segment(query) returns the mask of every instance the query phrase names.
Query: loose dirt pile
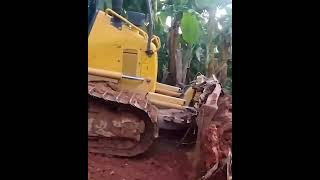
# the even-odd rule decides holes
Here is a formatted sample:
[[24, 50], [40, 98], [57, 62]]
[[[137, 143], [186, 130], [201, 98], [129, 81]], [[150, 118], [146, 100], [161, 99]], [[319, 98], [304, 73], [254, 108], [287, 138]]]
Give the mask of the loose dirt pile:
[[[203, 136], [201, 140], [201, 150], [200, 157], [204, 159], [202, 166], [204, 166], [202, 170], [207, 171], [213, 170], [216, 164], [216, 170], [212, 174], [210, 180], [227, 179], [227, 172], [228, 168], [231, 168], [230, 159], [229, 160], [232, 147], [232, 108], [231, 103], [232, 105], [232, 100], [230, 96], [224, 96], [219, 98], [218, 103], [218, 108], [217, 112], [213, 118], [208, 126], [203, 129]], [[230, 173], [229, 176], [233, 176]]]
[[198, 129], [197, 140], [194, 156], [194, 166], [196, 169], [196, 177], [201, 177], [205, 180], [209, 180], [232, 179], [232, 129], [232, 97], [224, 93], [220, 84], [214, 79], [208, 79], [202, 83], [195, 86], [199, 95], [198, 111], [199, 113], [196, 120]]

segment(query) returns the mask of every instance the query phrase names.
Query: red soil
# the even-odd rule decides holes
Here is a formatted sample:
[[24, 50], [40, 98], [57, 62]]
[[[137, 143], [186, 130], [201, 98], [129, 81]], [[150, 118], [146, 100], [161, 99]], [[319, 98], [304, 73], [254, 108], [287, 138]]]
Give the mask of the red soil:
[[108, 157], [100, 155], [88, 153], [88, 172], [89, 180], [191, 180], [192, 170], [191, 162], [188, 157], [188, 153], [186, 149], [179, 149], [175, 147], [177, 139], [173, 140], [173, 139], [160, 138], [154, 144], [150, 150], [146, 153], [140, 156], [133, 158], [124, 158]]

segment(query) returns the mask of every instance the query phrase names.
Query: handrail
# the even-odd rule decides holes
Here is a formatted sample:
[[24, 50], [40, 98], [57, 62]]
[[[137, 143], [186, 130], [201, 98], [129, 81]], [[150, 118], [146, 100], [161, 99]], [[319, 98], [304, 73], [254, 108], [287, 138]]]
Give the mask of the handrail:
[[[148, 34], [144, 31], [138, 27], [133, 24], [122, 16], [118, 14], [111, 9], [107, 8], [109, 9], [106, 9], [106, 13], [110, 13], [111, 15], [115, 16], [128, 25], [129, 25], [135, 29], [138, 30], [138, 31], [143, 37], [147, 39], [148, 38]], [[158, 51], [161, 47], [160, 38], [157, 36], [153, 35], [151, 42], [153, 42], [156, 47], [156, 51]]]
[[135, 29], [139, 31], [140, 34], [146, 38], [148, 38], [148, 37], [147, 33], [143, 31], [143, 30], [139, 28], [123, 17], [112, 10], [108, 8], [107, 10], [106, 8], [106, 13], [110, 13], [111, 15], [115, 16], [128, 25], [129, 25]]

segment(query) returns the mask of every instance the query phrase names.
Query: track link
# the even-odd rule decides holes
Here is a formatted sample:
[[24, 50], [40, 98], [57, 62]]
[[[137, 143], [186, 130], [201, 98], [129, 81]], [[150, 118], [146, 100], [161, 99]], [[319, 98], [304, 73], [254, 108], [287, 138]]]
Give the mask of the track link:
[[134, 93], [126, 91], [120, 91], [116, 84], [99, 81], [90, 81], [88, 84], [88, 148], [89, 152], [98, 153], [109, 155], [129, 157], [135, 156], [144, 152], [150, 147], [154, 140], [158, 135], [157, 119], [158, 109], [149, 102], [146, 98]]

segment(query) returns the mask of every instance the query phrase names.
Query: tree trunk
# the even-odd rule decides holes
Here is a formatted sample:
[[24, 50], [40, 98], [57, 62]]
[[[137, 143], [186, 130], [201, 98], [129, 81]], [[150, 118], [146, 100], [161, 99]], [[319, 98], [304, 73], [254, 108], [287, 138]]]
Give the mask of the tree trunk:
[[208, 41], [206, 47], [206, 62], [208, 63], [207, 70], [206, 76], [211, 77], [214, 73], [215, 75], [215, 69], [217, 62], [215, 57], [214, 56], [214, 52], [215, 46], [212, 41], [213, 39], [216, 26], [215, 13], [216, 15], [216, 9], [212, 9], [210, 15], [209, 14], [208, 29]]
[[188, 76], [188, 72], [190, 68], [190, 66], [192, 59], [192, 54], [193, 48], [191, 44], [188, 44], [187, 48], [184, 53], [185, 54], [184, 58], [184, 62], [182, 76], [182, 83], [184, 84], [188, 83], [187, 81], [188, 77], [186, 76]]
[[219, 43], [220, 61], [219, 67], [219, 71], [215, 73], [218, 73], [218, 77], [217, 77], [220, 82], [224, 85], [225, 84], [227, 80], [228, 68], [228, 59], [229, 59], [231, 54], [230, 53], [230, 47], [231, 43], [229, 39], [228, 34], [222, 33], [224, 34], [221, 34], [222, 41]]
[[163, 71], [162, 76], [161, 83], [165, 83], [169, 73], [168, 70], [168, 68], [164, 65], [162, 68], [162, 73]]
[[177, 49], [176, 50], [176, 58], [175, 56], [176, 62], [176, 84], [181, 84], [183, 79], [183, 75], [182, 68], [183, 67], [182, 62], [182, 50], [180, 42], [179, 45]]
[[176, 85], [177, 83], [177, 57], [178, 59], [177, 53], [178, 41], [179, 33], [178, 35], [179, 25], [179, 21], [175, 18], [173, 21], [171, 28], [169, 30], [168, 46], [169, 48], [169, 62], [168, 66], [169, 72], [166, 82], [171, 85]]
[[210, 59], [207, 69], [207, 77], [213, 77], [211, 76], [217, 73], [218, 62], [218, 60], [219, 59], [215, 58], [214, 53], [214, 48], [212, 45], [211, 48], [210, 52], [212, 52], [209, 55]]
[[220, 50], [221, 57], [220, 55], [221, 59], [221, 68], [220, 75], [218, 79], [222, 85], [224, 85], [227, 79], [228, 63], [227, 65], [229, 55], [228, 50], [228, 46], [225, 40], [224, 40], [221, 45], [221, 52]]

